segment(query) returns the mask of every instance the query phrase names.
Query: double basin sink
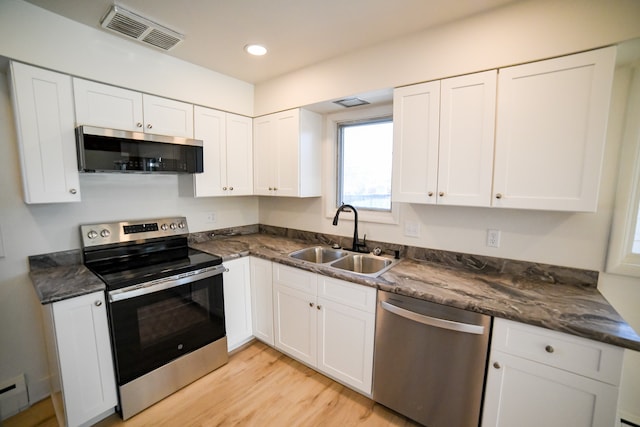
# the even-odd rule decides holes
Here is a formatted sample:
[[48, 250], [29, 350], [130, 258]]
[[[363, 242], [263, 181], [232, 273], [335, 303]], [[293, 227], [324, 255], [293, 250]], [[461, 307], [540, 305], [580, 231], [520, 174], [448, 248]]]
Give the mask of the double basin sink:
[[353, 253], [345, 250], [328, 248], [320, 246], [315, 246], [296, 251], [290, 254], [289, 257], [299, 260], [317, 264], [322, 264], [332, 268], [370, 277], [377, 277], [395, 265], [399, 260], [368, 254]]

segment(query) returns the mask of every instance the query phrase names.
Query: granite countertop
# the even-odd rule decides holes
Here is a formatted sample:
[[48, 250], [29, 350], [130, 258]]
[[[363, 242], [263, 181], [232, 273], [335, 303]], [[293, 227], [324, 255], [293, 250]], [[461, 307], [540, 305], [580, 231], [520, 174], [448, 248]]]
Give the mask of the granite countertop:
[[[318, 241], [326, 241], [323, 235], [283, 235], [256, 232], [251, 234], [213, 238], [207, 233], [195, 233], [190, 244], [193, 248], [220, 256], [226, 261], [250, 255], [332, 277], [391, 292], [571, 334], [630, 349], [640, 352], [640, 337], [622, 318], [597, 290], [597, 272], [578, 270], [520, 262], [507, 262], [500, 265], [501, 260], [418, 248], [405, 253], [401, 261], [392, 268], [376, 278], [356, 274], [288, 257], [290, 252], [316, 245]], [[79, 250], [29, 257], [31, 279], [42, 305], [106, 289], [104, 283], [81, 263]]]
[[82, 264], [79, 250], [74, 250], [51, 254], [29, 256], [30, 270], [29, 275], [41, 303], [46, 304], [99, 291], [106, 291], [106, 286], [98, 277]]
[[473, 265], [469, 268], [460, 268], [441, 263], [404, 258], [390, 270], [375, 278], [340, 271], [323, 265], [302, 261], [288, 257], [288, 253], [314, 245], [307, 241], [265, 234], [249, 234], [192, 242], [191, 247], [220, 256], [226, 261], [250, 255], [287, 265], [391, 292], [472, 311], [542, 327], [634, 350], [640, 351], [640, 337], [621, 317], [596, 288], [597, 273], [594, 280], [587, 275], [560, 283], [546, 278], [557, 273], [546, 271], [542, 274], [531, 274], [531, 268], [524, 273], [484, 271], [484, 265]]

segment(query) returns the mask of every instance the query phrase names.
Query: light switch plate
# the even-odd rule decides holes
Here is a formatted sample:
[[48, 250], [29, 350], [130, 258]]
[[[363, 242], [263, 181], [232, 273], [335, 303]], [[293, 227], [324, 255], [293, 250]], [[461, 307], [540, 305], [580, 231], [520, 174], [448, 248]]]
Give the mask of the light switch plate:
[[405, 236], [412, 237], [416, 237], [416, 238], [420, 237], [420, 223], [416, 221], [405, 221], [404, 232]]

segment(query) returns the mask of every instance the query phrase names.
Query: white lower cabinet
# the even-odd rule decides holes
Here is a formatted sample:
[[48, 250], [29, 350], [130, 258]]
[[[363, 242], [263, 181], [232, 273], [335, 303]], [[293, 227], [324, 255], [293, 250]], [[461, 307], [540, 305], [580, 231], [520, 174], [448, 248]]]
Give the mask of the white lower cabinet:
[[224, 266], [229, 270], [223, 274], [225, 320], [228, 352], [234, 350], [252, 339], [251, 292], [250, 263], [250, 259], [246, 257], [224, 262]]
[[375, 288], [359, 285], [286, 266], [273, 264], [273, 291], [275, 347], [284, 352], [348, 386], [367, 394], [371, 395], [375, 318], [376, 292]]
[[115, 378], [111, 349], [104, 292], [93, 293], [49, 304], [44, 306], [44, 318], [51, 375], [51, 393], [59, 424], [66, 426], [90, 425], [114, 412], [117, 402]]
[[272, 266], [272, 262], [258, 258], [250, 257], [251, 296], [252, 318], [253, 333], [254, 337], [274, 347], [273, 318]]
[[488, 368], [482, 427], [536, 427], [540, 426], [559, 427], [599, 427], [616, 425], [618, 394], [624, 349], [586, 339], [502, 319], [495, 319], [491, 353]]

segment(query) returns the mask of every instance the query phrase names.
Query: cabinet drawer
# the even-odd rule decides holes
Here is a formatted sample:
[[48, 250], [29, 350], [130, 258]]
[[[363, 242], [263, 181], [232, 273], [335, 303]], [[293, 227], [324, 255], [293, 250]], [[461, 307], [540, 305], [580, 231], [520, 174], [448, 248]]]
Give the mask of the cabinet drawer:
[[273, 266], [273, 282], [279, 284], [295, 289], [297, 289], [315, 296], [317, 295], [317, 278], [316, 274], [303, 270], [274, 263]]
[[321, 276], [319, 276], [318, 291], [318, 296], [344, 305], [370, 313], [375, 313], [376, 305], [376, 289], [371, 287], [364, 286], [337, 279]]
[[622, 360], [624, 351], [620, 348], [591, 340], [516, 322], [496, 318], [494, 324], [492, 348], [561, 369], [611, 384], [616, 385], [620, 383]]

